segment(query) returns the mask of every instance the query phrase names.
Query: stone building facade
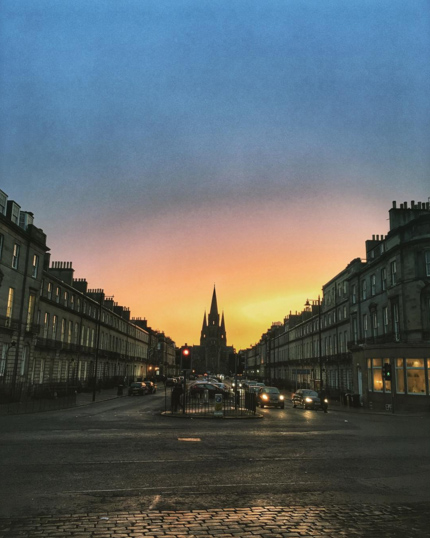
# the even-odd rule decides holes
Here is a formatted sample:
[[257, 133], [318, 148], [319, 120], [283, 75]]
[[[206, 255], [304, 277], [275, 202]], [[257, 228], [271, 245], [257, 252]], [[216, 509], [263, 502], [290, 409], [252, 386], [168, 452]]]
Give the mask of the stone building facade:
[[86, 390], [99, 384], [107, 387], [127, 383], [133, 380], [168, 375], [175, 372], [175, 343], [162, 332], [152, 330], [143, 319], [131, 319], [129, 309], [119, 305], [101, 289], [89, 289], [86, 279], [74, 277], [74, 269], [71, 262], [51, 262], [45, 234], [33, 225], [33, 215], [22, 211], [14, 201], [8, 201], [6, 193], [0, 192], [0, 399], [5, 400], [54, 390], [57, 394], [70, 388]]
[[[248, 374], [285, 386], [291, 390], [301, 387], [325, 388], [333, 398], [343, 398], [346, 393], [351, 393], [356, 404], [385, 410], [406, 409], [430, 409], [430, 203], [402, 203], [399, 208], [394, 201], [389, 214], [390, 229], [386, 236], [376, 235], [366, 242], [366, 260], [354, 259], [338, 274], [322, 287], [322, 298], [304, 301], [304, 311], [287, 316], [282, 323], [274, 324], [252, 348], [239, 351], [245, 359]], [[385, 362], [392, 366], [392, 381], [387, 381], [382, 376]]]

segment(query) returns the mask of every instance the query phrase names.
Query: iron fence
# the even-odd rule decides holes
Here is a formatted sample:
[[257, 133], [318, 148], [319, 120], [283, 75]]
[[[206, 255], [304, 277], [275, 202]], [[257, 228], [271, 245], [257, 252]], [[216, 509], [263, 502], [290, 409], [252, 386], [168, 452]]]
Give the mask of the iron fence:
[[257, 401], [256, 394], [244, 391], [240, 391], [235, 393], [232, 392], [229, 396], [212, 396], [208, 393], [199, 395], [191, 395], [188, 390], [186, 393], [181, 395], [180, 402], [176, 407], [171, 397], [170, 402], [166, 401], [166, 411], [170, 411], [175, 415], [183, 414], [189, 416], [208, 417], [212, 417], [216, 416], [221, 417], [249, 416], [256, 415]]
[[0, 383], [0, 415], [32, 413], [36, 412], [68, 408], [76, 405], [76, 397], [77, 387], [71, 385], [66, 383], [47, 383], [35, 385], [21, 382], [14, 383]]

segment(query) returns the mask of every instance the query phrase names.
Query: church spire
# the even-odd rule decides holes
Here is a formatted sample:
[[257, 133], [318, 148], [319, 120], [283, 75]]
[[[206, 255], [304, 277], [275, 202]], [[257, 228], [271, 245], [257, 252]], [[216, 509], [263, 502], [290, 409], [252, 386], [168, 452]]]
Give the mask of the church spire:
[[212, 299], [210, 311], [209, 317], [215, 316], [218, 316], [217, 300], [216, 296], [216, 292], [215, 285], [214, 286]]
[[205, 310], [204, 316], [202, 330], [205, 330], [207, 327], [206, 315], [206, 311]]

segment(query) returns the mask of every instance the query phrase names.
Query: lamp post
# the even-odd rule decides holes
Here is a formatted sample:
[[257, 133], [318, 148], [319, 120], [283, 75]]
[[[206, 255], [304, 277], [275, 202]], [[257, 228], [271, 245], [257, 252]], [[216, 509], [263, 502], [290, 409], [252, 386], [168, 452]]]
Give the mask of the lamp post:
[[[322, 341], [321, 318], [321, 300], [319, 295], [317, 300], [312, 300], [312, 305], [318, 305], [318, 346], [319, 358], [320, 380], [320, 390], [323, 391], [323, 373], [322, 350]], [[311, 307], [311, 302], [307, 299], [304, 307]]]

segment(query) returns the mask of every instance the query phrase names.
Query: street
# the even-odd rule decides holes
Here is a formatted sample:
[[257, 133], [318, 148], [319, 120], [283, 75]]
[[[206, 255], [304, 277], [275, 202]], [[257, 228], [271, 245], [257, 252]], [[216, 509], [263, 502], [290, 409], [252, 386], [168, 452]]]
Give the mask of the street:
[[[163, 513], [171, 524], [182, 526], [174, 535], [277, 536], [335, 536], [353, 534], [360, 536], [428, 536], [430, 497], [430, 466], [427, 459], [430, 442], [429, 416], [405, 416], [386, 414], [360, 414], [334, 408], [327, 413], [292, 408], [258, 410], [263, 419], [193, 419], [161, 416], [165, 401], [163, 390], [154, 395], [118, 398], [67, 410], [27, 415], [0, 417], [1, 443], [0, 448], [2, 481], [0, 511], [0, 536], [44, 536], [34, 530], [47, 525], [59, 531], [45, 536], [162, 536], [167, 524], [159, 521]], [[197, 513], [207, 522], [218, 516], [216, 529], [212, 533], [196, 527]], [[246, 515], [246, 525], [231, 531]], [[134, 522], [134, 533], [123, 524]], [[289, 522], [299, 529], [295, 535]]]

